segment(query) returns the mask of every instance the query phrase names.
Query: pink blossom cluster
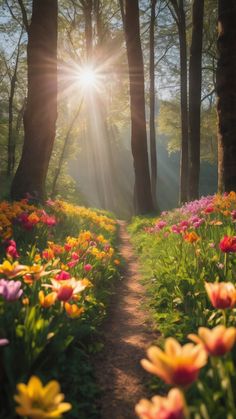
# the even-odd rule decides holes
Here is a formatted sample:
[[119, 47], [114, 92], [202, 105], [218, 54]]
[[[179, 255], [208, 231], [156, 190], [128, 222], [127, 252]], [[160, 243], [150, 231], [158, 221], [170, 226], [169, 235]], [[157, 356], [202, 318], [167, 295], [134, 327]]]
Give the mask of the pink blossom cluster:
[[199, 213], [208, 209], [213, 208], [213, 203], [215, 196], [205, 196], [198, 200], [192, 201], [185, 204], [180, 210], [183, 214], [190, 214], [188, 213], [195, 215]]

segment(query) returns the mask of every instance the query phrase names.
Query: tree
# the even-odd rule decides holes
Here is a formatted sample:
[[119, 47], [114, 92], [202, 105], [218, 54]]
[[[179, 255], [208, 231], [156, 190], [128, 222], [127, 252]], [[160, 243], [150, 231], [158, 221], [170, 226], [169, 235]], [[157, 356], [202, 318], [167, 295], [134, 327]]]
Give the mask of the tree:
[[24, 124], [25, 136], [21, 159], [12, 184], [11, 195], [13, 199], [21, 199], [27, 192], [42, 200], [45, 198], [45, 182], [55, 136], [57, 113], [57, 27], [58, 7], [57, 0], [33, 0], [32, 19], [28, 31], [27, 63], [28, 65], [28, 92], [26, 109], [24, 115]]
[[136, 213], [146, 213], [153, 210], [153, 205], [151, 193], [151, 187], [148, 158], [145, 110], [144, 77], [143, 59], [141, 46], [139, 20], [139, 11], [138, 0], [125, 1], [125, 33], [129, 71], [130, 91], [131, 130], [131, 145], [133, 157], [135, 177], [134, 196], [134, 205]]
[[226, 2], [223, 0], [218, 0], [218, 39], [217, 43], [218, 49], [218, 57], [216, 79], [217, 105], [218, 121], [219, 160], [218, 173], [218, 183], [220, 192], [224, 191], [228, 192], [232, 190], [236, 191], [236, 76], [235, 78], [236, 70], [236, 5], [235, 0], [229, 0]]
[[194, 0], [192, 8], [192, 38], [190, 50], [189, 71], [189, 179], [188, 177], [189, 185], [188, 198], [191, 200], [198, 199], [199, 195], [200, 160], [200, 147], [201, 103], [201, 92], [202, 70], [202, 54], [203, 30], [204, 0]]
[[151, 13], [149, 35], [149, 54], [150, 52], [149, 61], [149, 72], [150, 88], [149, 92], [150, 100], [150, 120], [149, 118], [150, 126], [150, 149], [151, 171], [151, 182], [152, 198], [155, 207], [157, 203], [156, 197], [157, 181], [157, 160], [156, 141], [155, 118], [155, 28], [156, 8], [157, 0], [151, 0]]
[[187, 53], [186, 30], [186, 21], [184, 5], [184, 0], [170, 0], [170, 4], [169, 7], [178, 29], [179, 42], [180, 54], [180, 86], [181, 118], [181, 147], [180, 170], [180, 203], [187, 201], [188, 189], [188, 147], [189, 143], [188, 136], [188, 92], [187, 83], [188, 79], [187, 72]]

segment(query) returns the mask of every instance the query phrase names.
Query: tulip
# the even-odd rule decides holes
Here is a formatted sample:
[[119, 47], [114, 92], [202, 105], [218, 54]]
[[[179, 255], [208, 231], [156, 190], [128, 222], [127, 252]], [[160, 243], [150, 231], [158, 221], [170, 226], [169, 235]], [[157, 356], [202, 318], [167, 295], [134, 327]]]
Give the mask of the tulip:
[[236, 236], [224, 236], [224, 238], [220, 241], [219, 246], [222, 252], [229, 253], [234, 252], [232, 253], [236, 252]]
[[235, 287], [231, 282], [209, 283], [206, 282], [205, 285], [206, 290], [209, 298], [212, 304], [215, 308], [220, 309], [232, 308], [235, 306], [236, 300], [236, 291]]
[[71, 404], [63, 402], [64, 398], [64, 394], [60, 393], [61, 390], [58, 382], [54, 380], [50, 381], [44, 388], [42, 383], [38, 377], [32, 376], [27, 384], [21, 383], [17, 385], [18, 394], [14, 398], [18, 405], [16, 408], [16, 412], [19, 416], [23, 417], [27, 417], [36, 419], [61, 418], [63, 413], [71, 409]]
[[76, 304], [70, 304], [66, 302], [65, 303], [65, 310], [67, 314], [70, 318], [76, 318], [80, 317], [80, 315], [84, 312], [84, 308], [83, 307], [79, 308]]
[[13, 281], [15, 280], [8, 281], [4, 279], [1, 279], [0, 282], [0, 295], [2, 295], [5, 301], [14, 301], [18, 300], [21, 296], [23, 292], [23, 291], [21, 288], [22, 283], [19, 281]]
[[41, 290], [38, 295], [39, 299], [39, 301], [40, 305], [44, 308], [48, 308], [52, 306], [55, 302], [57, 297], [57, 293], [53, 292], [46, 295], [45, 295], [43, 291]]
[[59, 274], [56, 275], [55, 279], [58, 280], [66, 280], [70, 278], [72, 276], [67, 272], [62, 270]]
[[185, 401], [181, 391], [176, 388], [169, 390], [167, 397], [155, 396], [150, 401], [146, 399], [142, 399], [135, 407], [135, 411], [137, 415], [140, 419], [185, 419]]
[[236, 329], [233, 327], [227, 328], [223, 325], [219, 325], [213, 329], [209, 329], [201, 326], [198, 330], [198, 335], [192, 334], [188, 335], [189, 339], [198, 344], [202, 344], [209, 355], [214, 356], [221, 356], [225, 354], [230, 351], [235, 343], [236, 337]]
[[12, 265], [9, 261], [5, 260], [0, 266], [0, 273], [3, 274], [10, 279], [14, 278], [14, 277], [22, 275], [28, 271], [28, 267], [24, 265], [20, 265], [18, 262], [14, 262]]
[[162, 379], [168, 384], [185, 387], [189, 385], [197, 379], [200, 369], [207, 363], [207, 354], [201, 344], [196, 346], [190, 343], [182, 346], [173, 338], [168, 338], [165, 342], [165, 349], [163, 352], [159, 347], [152, 346], [148, 349], [147, 354], [150, 361], [144, 358], [141, 362], [144, 369], [151, 373], [156, 375]]
[[92, 265], [91, 264], [87, 264], [84, 266], [84, 270], [87, 272], [91, 271], [92, 269]]
[[9, 340], [7, 339], [1, 338], [0, 341], [0, 346], [5, 346], [9, 344]]
[[190, 243], [194, 243], [200, 239], [200, 238], [194, 231], [189, 233], [188, 233], [184, 236], [184, 240]]

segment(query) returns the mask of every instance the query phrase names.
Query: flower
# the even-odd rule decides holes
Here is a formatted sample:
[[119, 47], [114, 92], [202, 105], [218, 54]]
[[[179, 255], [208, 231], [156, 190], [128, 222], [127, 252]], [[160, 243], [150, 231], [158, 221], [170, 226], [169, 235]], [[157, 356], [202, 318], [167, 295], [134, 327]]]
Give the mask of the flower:
[[22, 283], [19, 281], [10, 280], [10, 281], [3, 279], [1, 279], [0, 282], [0, 293], [6, 301], [14, 301], [18, 300], [21, 296], [23, 292], [23, 291], [21, 288]]
[[70, 318], [76, 318], [80, 317], [80, 315], [84, 312], [84, 308], [83, 307], [79, 308], [76, 304], [70, 304], [66, 302], [65, 303], [65, 310], [67, 314]]
[[71, 279], [60, 281], [55, 280], [51, 279], [52, 285], [44, 284], [45, 287], [52, 288], [53, 290], [57, 295], [57, 299], [64, 302], [68, 301], [76, 297], [77, 293], [78, 294], [85, 289], [88, 285], [86, 281], [82, 280], [76, 280], [75, 278], [71, 278]]
[[15, 259], [19, 258], [19, 254], [17, 250], [16, 242], [13, 240], [9, 240], [7, 244], [6, 251], [6, 253], [7, 257]]
[[163, 352], [159, 347], [152, 346], [148, 349], [147, 354], [150, 361], [144, 358], [141, 362], [143, 368], [149, 372], [158, 376], [168, 384], [185, 387], [189, 385], [198, 378], [199, 370], [207, 363], [207, 354], [201, 345], [186, 344], [182, 346], [173, 338], [167, 338], [165, 342], [165, 349]]
[[140, 419], [185, 419], [185, 401], [182, 393], [179, 389], [175, 388], [169, 391], [167, 397], [155, 396], [150, 401], [146, 399], [142, 399], [135, 407], [135, 411]]
[[235, 343], [236, 337], [236, 329], [233, 327], [227, 328], [223, 325], [219, 325], [212, 329], [209, 329], [201, 326], [198, 330], [198, 335], [192, 334], [188, 335], [189, 339], [198, 344], [202, 344], [209, 355], [216, 356], [221, 356], [225, 354], [230, 351]]
[[196, 234], [193, 230], [193, 232], [188, 233], [184, 236], [184, 240], [190, 243], [193, 243], [199, 240], [200, 238], [197, 234], [197, 232]]
[[9, 344], [9, 340], [7, 339], [1, 338], [0, 341], [0, 346], [4, 346], [8, 344]]
[[54, 279], [59, 280], [66, 280], [71, 278], [71, 277], [70, 273], [67, 272], [63, 270], [62, 271], [54, 277], [56, 278]]
[[236, 302], [236, 290], [234, 285], [230, 282], [211, 283], [205, 282], [205, 287], [209, 298], [213, 306], [218, 309], [223, 309], [230, 308], [234, 307], [234, 306]]
[[20, 265], [18, 262], [14, 262], [12, 265], [9, 261], [5, 260], [0, 266], [0, 273], [5, 275], [6, 276], [10, 279], [15, 277], [18, 276], [22, 275], [28, 271], [28, 267], [24, 265]]
[[84, 265], [84, 269], [87, 273], [88, 272], [92, 270], [92, 265], [91, 264], [88, 264]]
[[26, 416], [30, 418], [36, 419], [40, 419], [61, 418], [61, 414], [71, 409], [71, 404], [62, 402], [64, 399], [64, 394], [60, 393], [60, 386], [58, 382], [54, 380], [50, 381], [44, 388], [41, 381], [37, 376], [32, 376], [27, 384], [21, 383], [17, 385], [18, 394], [14, 396], [15, 401], [20, 405], [16, 407], [16, 413], [22, 417]]
[[38, 295], [39, 299], [39, 301], [40, 305], [44, 308], [48, 308], [52, 306], [55, 302], [57, 297], [57, 293], [55, 292], [50, 293], [46, 295], [45, 295], [43, 291], [41, 290]]
[[228, 253], [232, 252], [236, 252], [236, 236], [224, 236], [224, 238], [220, 241], [219, 246], [222, 252]]

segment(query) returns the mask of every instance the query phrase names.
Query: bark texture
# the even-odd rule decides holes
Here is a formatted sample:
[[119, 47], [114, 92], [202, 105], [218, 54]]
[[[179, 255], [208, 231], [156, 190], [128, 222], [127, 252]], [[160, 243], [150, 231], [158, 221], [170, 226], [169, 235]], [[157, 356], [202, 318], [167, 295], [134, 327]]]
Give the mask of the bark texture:
[[187, 65], [187, 53], [186, 30], [186, 21], [183, 0], [179, 0], [178, 29], [179, 34], [180, 54], [180, 78], [181, 100], [181, 149], [180, 172], [180, 203], [183, 203], [187, 201], [188, 185], [188, 150], [189, 146], [188, 129], [188, 91], [187, 84], [188, 86]]
[[57, 0], [33, 0], [32, 18], [28, 33], [27, 61], [28, 65], [28, 91], [27, 104], [24, 116], [24, 124], [25, 136], [21, 160], [13, 180], [11, 192], [13, 200], [23, 198], [27, 192], [42, 201], [45, 197], [45, 182], [55, 136], [57, 113], [57, 25], [58, 7]]
[[150, 149], [151, 171], [151, 187], [153, 203], [156, 208], [157, 204], [157, 158], [156, 141], [155, 118], [155, 21], [156, 17], [155, 15], [157, 0], [151, 0], [151, 8], [150, 31], [150, 40], [149, 38], [150, 44], [149, 46], [150, 50], [150, 55], [149, 59], [150, 61], [149, 68], [150, 90], [149, 94], [150, 98], [150, 121], [149, 119], [150, 127]]
[[189, 200], [199, 199], [199, 188], [200, 166], [200, 129], [201, 107], [201, 95], [202, 73], [202, 53], [203, 31], [204, 0], [194, 0], [192, 10], [192, 40], [190, 50], [189, 73], [189, 196]]
[[218, 0], [218, 58], [216, 78], [217, 106], [218, 119], [219, 163], [218, 171], [219, 177], [218, 181], [220, 192], [228, 192], [232, 190], [236, 191], [236, 4], [235, 0]]
[[139, 20], [139, 11], [138, 0], [126, 0], [125, 5], [125, 31], [127, 52], [129, 72], [130, 90], [131, 129], [131, 147], [133, 156], [135, 177], [134, 198], [134, 203], [135, 213], [140, 214], [149, 212], [153, 210], [153, 206], [151, 192], [151, 186], [149, 168], [147, 145], [146, 120], [145, 115], [144, 75], [143, 59], [141, 46]]

